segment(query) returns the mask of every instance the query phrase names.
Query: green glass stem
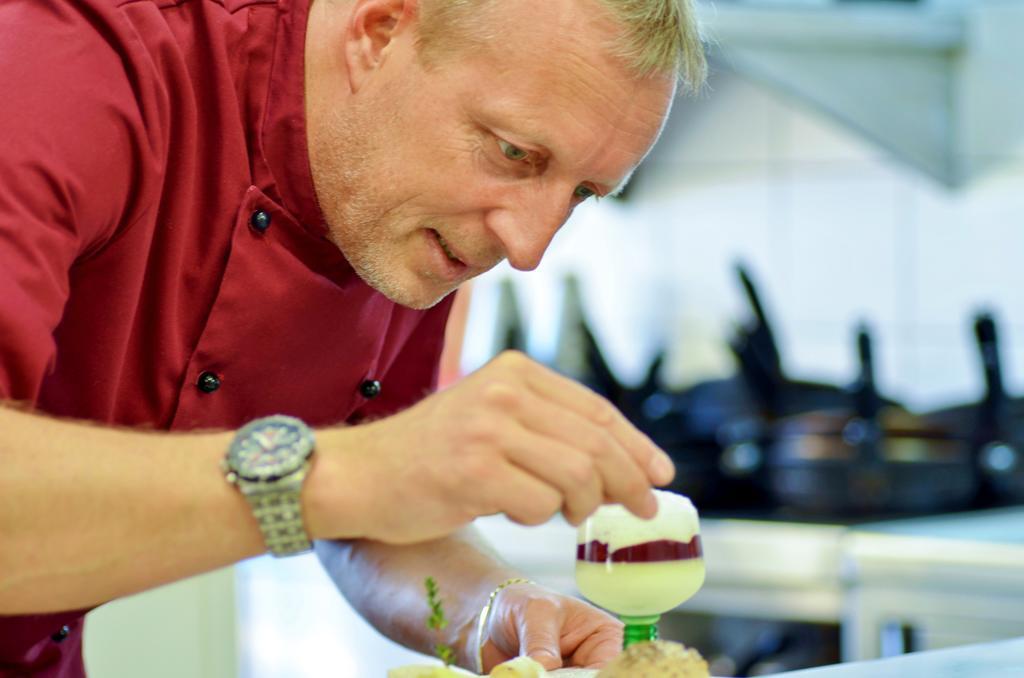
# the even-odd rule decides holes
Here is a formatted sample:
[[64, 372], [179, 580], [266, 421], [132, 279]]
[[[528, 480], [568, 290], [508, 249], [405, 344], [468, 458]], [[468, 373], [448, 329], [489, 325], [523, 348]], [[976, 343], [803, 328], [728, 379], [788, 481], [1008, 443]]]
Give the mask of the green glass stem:
[[645, 616], [630, 616], [620, 615], [620, 619], [625, 625], [623, 647], [626, 648], [635, 643], [649, 641], [657, 640], [658, 636], [658, 631], [657, 624], [661, 615]]

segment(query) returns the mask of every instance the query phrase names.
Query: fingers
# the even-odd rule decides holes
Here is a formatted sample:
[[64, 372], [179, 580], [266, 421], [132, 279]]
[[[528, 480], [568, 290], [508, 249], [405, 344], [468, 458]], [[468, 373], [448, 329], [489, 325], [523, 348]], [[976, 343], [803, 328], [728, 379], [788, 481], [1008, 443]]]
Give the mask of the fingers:
[[621, 629], [617, 633], [609, 629], [586, 638], [571, 655], [571, 665], [589, 668], [602, 668], [621, 653], [623, 640]]
[[562, 664], [562, 655], [560, 647], [563, 621], [562, 609], [542, 598], [536, 600], [526, 608], [525, 614], [519, 615], [517, 620], [520, 655], [529, 657], [543, 666], [546, 670], [560, 668]]
[[511, 463], [505, 462], [498, 462], [492, 472], [472, 489], [477, 494], [481, 496], [480, 502], [499, 502], [494, 511], [503, 513], [511, 520], [520, 524], [530, 526], [539, 525], [547, 521], [563, 507], [563, 493], [547, 483], [541, 478]]
[[608, 614], [577, 599], [543, 590], [535, 586], [514, 586], [503, 591], [495, 615], [492, 619], [492, 639], [502, 645], [506, 655], [527, 655], [549, 670], [563, 666], [585, 666], [589, 668], [599, 668], [616, 657], [622, 650], [623, 624]]
[[[636, 429], [609, 403], [584, 387], [549, 370], [519, 354], [503, 354], [503, 368], [516, 370], [520, 383], [527, 384], [525, 392], [510, 384], [492, 386], [491, 393], [498, 408], [516, 418], [521, 426], [547, 440], [548, 444], [521, 445], [514, 447], [514, 461], [562, 491], [566, 497], [567, 519], [575, 525], [597, 507], [595, 500], [621, 503], [639, 517], [650, 518], [656, 513], [656, 502], [650, 491], [651, 483], [662, 484], [671, 480], [675, 466], [646, 436]], [[598, 487], [603, 496], [594, 498]]]
[[561, 498], [560, 508], [570, 524], [577, 525], [599, 507], [604, 500], [605, 492], [601, 478], [588, 455], [571, 446], [545, 435], [538, 434], [524, 426], [517, 432], [506, 453], [508, 460], [532, 476], [540, 479], [558, 491]]
[[650, 491], [648, 480], [629, 455], [607, 432], [585, 425], [585, 420], [572, 413], [560, 413], [541, 405], [536, 407], [524, 406], [522, 413], [523, 441], [510, 449], [509, 458], [530, 472], [541, 477], [562, 492], [565, 499], [563, 512], [570, 523], [577, 526], [606, 500], [620, 502], [639, 516], [652, 517], [656, 511], [656, 501]]
[[623, 624], [612, 616], [578, 599], [566, 597], [562, 599], [565, 621], [563, 626], [561, 650], [564, 657], [569, 657], [565, 665], [599, 668], [619, 655], [622, 649], [623, 635]]
[[668, 456], [662, 451], [644, 434], [637, 429], [610, 403], [579, 383], [564, 377], [532, 361], [527, 360], [528, 365], [524, 369], [524, 377], [529, 388], [542, 398], [573, 412], [610, 433], [623, 449], [627, 451], [653, 484], [664, 485], [670, 482], [674, 475], [674, 466]]

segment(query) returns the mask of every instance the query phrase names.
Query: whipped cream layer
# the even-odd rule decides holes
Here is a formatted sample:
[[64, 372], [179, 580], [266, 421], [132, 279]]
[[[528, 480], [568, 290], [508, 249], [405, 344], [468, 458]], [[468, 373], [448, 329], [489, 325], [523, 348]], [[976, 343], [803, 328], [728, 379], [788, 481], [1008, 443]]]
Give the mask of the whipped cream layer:
[[607, 545], [609, 551], [613, 552], [620, 549], [656, 541], [670, 541], [689, 543], [699, 534], [699, 524], [698, 513], [689, 498], [672, 492], [655, 490], [658, 507], [657, 515], [649, 520], [638, 518], [620, 505], [602, 506], [577, 529], [577, 546], [596, 541]]

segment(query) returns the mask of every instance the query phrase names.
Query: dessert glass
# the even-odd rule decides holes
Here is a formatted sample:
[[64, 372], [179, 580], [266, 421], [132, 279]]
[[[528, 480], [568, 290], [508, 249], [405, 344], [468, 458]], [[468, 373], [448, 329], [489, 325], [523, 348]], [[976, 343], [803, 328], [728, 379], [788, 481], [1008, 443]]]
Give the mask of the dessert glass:
[[687, 497], [667, 491], [655, 491], [658, 504], [657, 516], [649, 520], [638, 518], [620, 505], [604, 505], [578, 527], [575, 578], [579, 591], [591, 602], [617, 615], [625, 625], [624, 648], [636, 642], [657, 639], [657, 626], [660, 616], [692, 597], [702, 586], [705, 576], [697, 511]]

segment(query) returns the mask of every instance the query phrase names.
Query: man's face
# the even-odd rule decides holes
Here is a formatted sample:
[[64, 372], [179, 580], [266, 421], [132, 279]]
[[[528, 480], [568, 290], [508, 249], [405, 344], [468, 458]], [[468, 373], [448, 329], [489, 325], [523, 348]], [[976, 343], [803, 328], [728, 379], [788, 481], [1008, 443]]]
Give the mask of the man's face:
[[598, 10], [589, 0], [519, 0], [495, 4], [493, 29], [498, 38], [483, 48], [446, 57], [429, 69], [417, 57], [413, 31], [397, 32], [388, 43], [382, 60], [352, 94], [332, 96], [333, 87], [319, 82], [307, 104], [311, 163], [316, 190], [332, 238], [364, 281], [397, 303], [416, 308], [428, 308], [466, 280], [483, 273], [505, 258], [518, 270], [535, 269], [555, 233], [584, 198], [613, 191], [641, 160], [657, 137], [675, 89], [670, 77], [637, 80], [601, 50], [611, 26], [594, 18]]

